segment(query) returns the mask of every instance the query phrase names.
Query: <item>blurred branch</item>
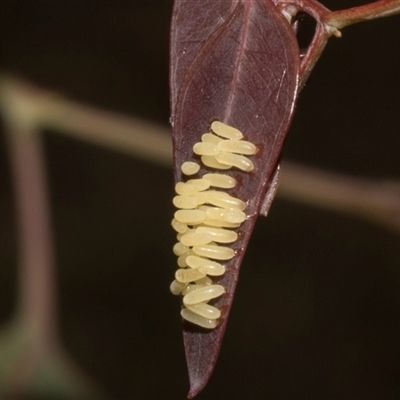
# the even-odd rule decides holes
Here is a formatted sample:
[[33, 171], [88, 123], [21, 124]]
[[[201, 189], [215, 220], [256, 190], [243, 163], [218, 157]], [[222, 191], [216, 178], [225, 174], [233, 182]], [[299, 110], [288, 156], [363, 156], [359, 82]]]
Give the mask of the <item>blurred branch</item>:
[[[90, 142], [133, 155], [165, 167], [172, 167], [172, 148], [169, 129], [155, 124], [86, 106], [73, 101], [66, 100], [55, 94], [10, 78], [3, 78], [0, 82], [0, 103], [3, 108], [9, 108], [9, 114], [22, 121], [27, 120], [43, 128], [51, 128]], [[400, 181], [391, 183], [384, 181], [376, 181], [330, 173], [284, 161], [282, 168], [278, 195], [291, 200], [363, 218], [400, 232]]]
[[19, 311], [22, 320], [28, 324], [28, 329], [35, 337], [40, 338], [43, 342], [38, 344], [41, 351], [54, 344], [55, 337], [56, 297], [54, 292], [55, 280], [53, 275], [55, 270], [52, 237], [50, 223], [50, 208], [47, 193], [46, 177], [41, 138], [35, 131], [25, 126], [10, 124], [6, 122], [6, 126], [8, 138], [14, 185], [20, 239], [19, 244], [20, 268]]
[[[30, 359], [40, 360], [49, 348], [55, 347], [55, 314], [56, 304], [55, 300], [54, 261], [50, 224], [49, 207], [47, 196], [46, 180], [42, 154], [41, 139], [36, 133], [34, 128], [29, 127], [25, 124], [18, 124], [15, 120], [9, 121], [4, 113], [12, 169], [19, 229], [19, 289], [18, 296], [19, 300], [17, 316], [21, 329], [27, 333], [28, 341], [32, 341], [35, 345], [24, 355]], [[12, 377], [2, 376], [2, 385], [13, 392], [17, 390], [23, 392], [35, 373], [35, 363], [29, 362], [22, 362], [18, 372], [11, 370]]]
[[318, 207], [325, 208], [330, 210], [364, 218], [370, 221], [395, 230], [400, 234], [400, 181], [376, 181], [336, 174], [288, 162], [284, 162], [282, 167], [280, 185], [277, 194], [290, 200], [296, 201]]
[[[63, 351], [58, 341], [56, 285], [50, 210], [50, 205], [47, 188], [46, 170], [39, 127], [36, 123], [36, 111], [43, 107], [41, 100], [48, 97], [21, 96], [21, 92], [12, 90], [14, 80], [4, 80], [0, 89], [0, 106], [8, 141], [16, 204], [16, 213], [18, 221], [19, 269], [17, 314], [8, 326], [0, 332], [0, 396], [23, 396], [30, 394], [39, 398], [59, 398], [62, 393], [70, 393], [80, 397], [92, 396], [96, 389]], [[15, 80], [16, 88], [20, 87]]]
[[171, 165], [172, 147], [169, 130], [152, 123], [135, 118], [91, 107], [74, 101], [68, 100], [53, 92], [44, 90], [20, 80], [4, 76], [0, 81], [0, 106], [8, 115], [19, 123], [38, 128], [53, 129], [86, 141], [135, 156], [151, 162], [163, 165]]

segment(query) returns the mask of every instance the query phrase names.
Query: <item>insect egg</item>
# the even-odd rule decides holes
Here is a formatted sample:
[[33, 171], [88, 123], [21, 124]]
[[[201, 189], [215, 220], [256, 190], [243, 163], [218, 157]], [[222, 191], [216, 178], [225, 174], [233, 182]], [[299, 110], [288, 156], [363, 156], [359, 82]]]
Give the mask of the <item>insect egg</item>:
[[243, 134], [237, 129], [223, 123], [219, 121], [215, 121], [211, 124], [211, 128], [213, 132], [222, 137], [230, 139], [239, 140], [243, 138]]
[[188, 226], [185, 224], [176, 220], [177, 219], [173, 219], [171, 223], [173, 229], [179, 233], [186, 233], [184, 232], [188, 231]]
[[207, 198], [206, 196], [207, 203], [212, 204], [219, 207], [226, 208], [236, 208], [240, 210], [244, 210], [246, 205], [245, 204], [242, 200], [233, 197], [224, 192], [216, 191], [208, 191], [207, 194]]
[[206, 276], [207, 274], [197, 269], [187, 268], [185, 269], [180, 269], [176, 271], [175, 276], [176, 280], [179, 282], [184, 283], [188, 283], [202, 278]]
[[201, 285], [193, 284], [187, 284], [187, 286], [181, 291], [182, 296], [184, 296], [191, 292], [200, 288], [201, 287], [202, 287]]
[[236, 180], [232, 177], [222, 174], [210, 173], [204, 175], [203, 178], [204, 179], [208, 180], [210, 182], [210, 186], [222, 188], [227, 189], [234, 188], [236, 185]]
[[223, 139], [211, 133], [207, 133], [202, 135], [202, 142], [205, 143], [211, 143], [217, 145], [223, 140]]
[[195, 254], [213, 259], [222, 260], [228, 260], [233, 258], [235, 254], [233, 249], [223, 246], [213, 245], [209, 244], [211, 245], [193, 246], [193, 251]]
[[201, 206], [204, 211], [206, 212], [207, 218], [213, 219], [215, 220], [219, 220], [223, 219], [224, 208], [214, 207]]
[[250, 171], [254, 170], [254, 165], [250, 159], [244, 156], [231, 153], [218, 153], [220, 154], [216, 155], [216, 159], [219, 163], [228, 165], [229, 166], [234, 166], [246, 172], [250, 172]]
[[197, 207], [198, 206], [198, 202], [195, 197], [189, 196], [175, 196], [173, 199], [173, 203], [177, 208], [186, 209], [193, 209]]
[[230, 169], [231, 167], [231, 165], [223, 164], [217, 161], [215, 157], [211, 156], [202, 156], [201, 159], [202, 163], [208, 167], [217, 169], [226, 170]]
[[182, 308], [181, 313], [182, 318], [194, 324], [207, 329], [214, 329], [217, 325], [217, 321], [218, 320], [205, 318], [192, 311], [187, 308]]
[[202, 271], [206, 272], [207, 275], [216, 276], [220, 276], [224, 274], [225, 272], [225, 267], [219, 263], [210, 260], [202, 257], [191, 255], [186, 258], [186, 263], [192, 268], [197, 269], [197, 268], [201, 270]]
[[200, 233], [209, 234], [212, 238], [213, 241], [220, 243], [232, 243], [236, 241], [238, 237], [237, 233], [233, 231], [227, 230], [222, 228], [200, 227], [196, 229], [196, 233]]
[[188, 256], [192, 253], [190, 251], [184, 255], [178, 256], [177, 261], [177, 263], [180, 268], [184, 268], [188, 267], [187, 260]]
[[189, 196], [194, 194], [195, 192], [195, 188], [191, 185], [187, 183], [179, 182], [178, 182], [175, 187], [175, 190], [177, 194], [181, 195], [185, 195]]
[[[193, 187], [195, 191], [200, 192], [205, 190], [209, 188], [210, 186], [210, 181], [205, 179], [191, 179], [186, 183]], [[196, 194], [195, 192], [194, 194]]]
[[197, 314], [205, 318], [212, 319], [217, 319], [220, 317], [221, 313], [219, 309], [204, 302], [189, 306], [187, 308]]
[[197, 245], [202, 245], [210, 243], [212, 240], [212, 236], [210, 233], [206, 232], [199, 232], [193, 231], [195, 232], [190, 232], [183, 235], [180, 239], [181, 243], [186, 246], [191, 247]]
[[170, 290], [172, 294], [177, 295], [181, 294], [183, 291], [188, 285], [187, 283], [183, 283], [176, 280], [174, 280], [171, 284], [170, 286]]
[[239, 223], [235, 223], [227, 222], [223, 220], [219, 219], [214, 219], [206, 218], [201, 225], [202, 226], [207, 226], [221, 228], [236, 228], [240, 227], [241, 224]]
[[196, 198], [196, 202], [197, 200], [199, 206], [198, 209], [201, 209], [201, 206], [206, 203], [207, 203], [207, 200], [209, 191], [204, 191], [200, 192], [197, 192], [192, 196]]
[[[183, 303], [186, 305], [193, 305], [198, 303], [205, 302], [218, 297], [225, 293], [224, 287], [220, 285], [210, 285], [208, 286], [202, 287], [187, 294], [183, 299]], [[197, 271], [196, 269], [192, 271]]]
[[207, 276], [205, 277], [204, 277], [200, 279], [195, 281], [196, 285], [201, 286], [211, 285], [214, 282]]
[[196, 143], [193, 148], [194, 153], [198, 155], [210, 156], [214, 156], [218, 154], [220, 151], [217, 145], [211, 143], [207, 143], [201, 142], [200, 143]]
[[179, 210], [175, 212], [174, 216], [177, 221], [183, 223], [190, 224], [204, 221], [206, 217], [206, 213], [204, 211], [200, 210]]
[[193, 175], [197, 173], [200, 169], [200, 165], [194, 162], [191, 162], [187, 161], [182, 164], [181, 169], [182, 173], [186, 175]]
[[182, 244], [186, 245], [182, 241], [182, 237], [188, 235], [190, 233], [195, 233], [195, 230], [193, 229], [188, 228], [184, 233], [178, 233], [176, 237], [178, 241], [182, 242]]
[[235, 168], [239, 170], [239, 174], [252, 171], [255, 166], [248, 156], [256, 154], [257, 150], [256, 146], [250, 142], [242, 139], [244, 135], [237, 129], [216, 120], [211, 125], [211, 131], [202, 135], [200, 142], [194, 144], [192, 157], [201, 159], [201, 165], [192, 161], [185, 161], [181, 167], [182, 173], [187, 176], [201, 174], [201, 167], [210, 171], [198, 177], [177, 183], [175, 187], [176, 195], [172, 201], [177, 209], [171, 224], [177, 234], [178, 243], [174, 244], [173, 251], [177, 258], [179, 268], [175, 274], [175, 279], [170, 286], [170, 290], [174, 295], [183, 295], [183, 307], [180, 314], [186, 321], [207, 329], [215, 329], [222, 312], [215, 306], [206, 303], [223, 295], [226, 291], [224, 286], [213, 283], [214, 278], [224, 275], [229, 265], [223, 264], [235, 258], [235, 252], [229, 245], [239, 239], [236, 230], [247, 218], [245, 212], [246, 202], [229, 194], [229, 189], [236, 188], [237, 180], [223, 171]]
[[185, 246], [180, 242], [179, 242], [175, 244], [173, 248], [173, 251], [175, 255], [180, 256], [185, 254], [189, 252], [190, 248], [186, 246]]
[[238, 209], [231, 208], [229, 209], [225, 209], [223, 212], [222, 219], [227, 222], [236, 223], [241, 223], [245, 221], [246, 219], [246, 214], [242, 211]]
[[217, 147], [222, 151], [233, 153], [248, 155], [252, 155], [256, 153], [256, 146], [250, 142], [245, 141], [241, 140], [223, 140], [218, 143]]

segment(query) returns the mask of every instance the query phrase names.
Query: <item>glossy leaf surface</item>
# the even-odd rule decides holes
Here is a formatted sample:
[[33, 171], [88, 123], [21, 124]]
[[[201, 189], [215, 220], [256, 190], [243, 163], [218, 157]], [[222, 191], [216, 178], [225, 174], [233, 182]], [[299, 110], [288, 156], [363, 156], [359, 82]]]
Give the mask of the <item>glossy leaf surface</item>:
[[[272, 184], [279, 160], [281, 151], [290, 122], [298, 90], [299, 62], [300, 58], [296, 39], [291, 27], [270, 0], [209, 0], [175, 0], [171, 32], [171, 108], [173, 128], [174, 158], [174, 172], [176, 182], [183, 180], [180, 167], [184, 161], [199, 161], [198, 156], [193, 154], [192, 147], [209, 128], [212, 121], [219, 120], [242, 131], [244, 138], [255, 144], [260, 151], [252, 158], [256, 168], [251, 174], [235, 170], [226, 173], [237, 178], [238, 185], [229, 193], [247, 202], [246, 214], [251, 217], [238, 229], [239, 239], [232, 246], [238, 256], [226, 263], [227, 271], [219, 281], [226, 289], [227, 293], [214, 304], [223, 311], [218, 327], [210, 332], [184, 323], [184, 338], [191, 388], [189, 397], [193, 397], [204, 387], [214, 368], [221, 345], [238, 278], [240, 265], [256, 220], [262, 206], [262, 213], [267, 212], [275, 191], [276, 181]], [[199, 175], [211, 170], [202, 166]]]

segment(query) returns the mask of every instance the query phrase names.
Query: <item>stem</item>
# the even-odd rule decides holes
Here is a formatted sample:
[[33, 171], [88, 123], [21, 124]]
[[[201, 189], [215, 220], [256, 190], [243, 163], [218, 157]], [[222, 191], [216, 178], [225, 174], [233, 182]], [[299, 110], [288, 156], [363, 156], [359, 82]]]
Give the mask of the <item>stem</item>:
[[275, 4], [290, 22], [300, 11], [308, 14], [314, 18], [316, 22], [316, 28], [313, 39], [301, 60], [300, 69], [300, 88], [304, 85], [315, 65], [319, 59], [331, 35], [340, 36], [340, 32], [335, 28], [331, 28], [322, 22], [323, 20], [331, 11], [315, 0], [273, 0]]
[[325, 47], [330, 36], [341, 37], [340, 29], [355, 23], [372, 19], [391, 16], [400, 13], [400, 0], [381, 0], [367, 5], [333, 12], [323, 6], [316, 0], [273, 0], [276, 5], [290, 22], [298, 12], [303, 12], [307, 13], [313, 17], [317, 24], [313, 40], [307, 49], [300, 66], [300, 87], [303, 86], [321, 55]]
[[359, 22], [395, 15], [400, 13], [400, 0], [383, 0], [362, 6], [351, 8], [350, 9], [331, 12], [324, 18], [324, 23], [335, 28], [340, 29]]

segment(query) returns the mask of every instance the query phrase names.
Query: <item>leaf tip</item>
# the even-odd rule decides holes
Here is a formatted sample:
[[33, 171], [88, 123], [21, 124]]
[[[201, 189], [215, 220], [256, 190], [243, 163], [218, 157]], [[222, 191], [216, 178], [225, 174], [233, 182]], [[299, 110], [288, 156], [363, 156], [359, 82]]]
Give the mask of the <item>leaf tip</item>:
[[207, 383], [209, 379], [209, 376], [195, 376], [197, 377], [190, 376], [190, 388], [189, 392], [187, 396], [188, 399], [192, 399], [196, 396], [203, 390]]
[[[207, 362], [205, 362], [195, 354], [191, 352], [189, 353], [195, 358], [189, 357], [188, 362], [188, 369], [190, 388], [187, 398], [192, 399], [198, 395], [206, 386], [213, 372], [218, 356], [218, 352], [214, 354], [215, 348], [213, 354], [209, 354], [206, 358], [207, 358]], [[206, 344], [206, 348], [209, 348], [208, 344]], [[199, 352], [204, 355], [202, 351]], [[199, 343], [196, 344], [199, 346]], [[211, 357], [211, 360], [208, 358]]]

